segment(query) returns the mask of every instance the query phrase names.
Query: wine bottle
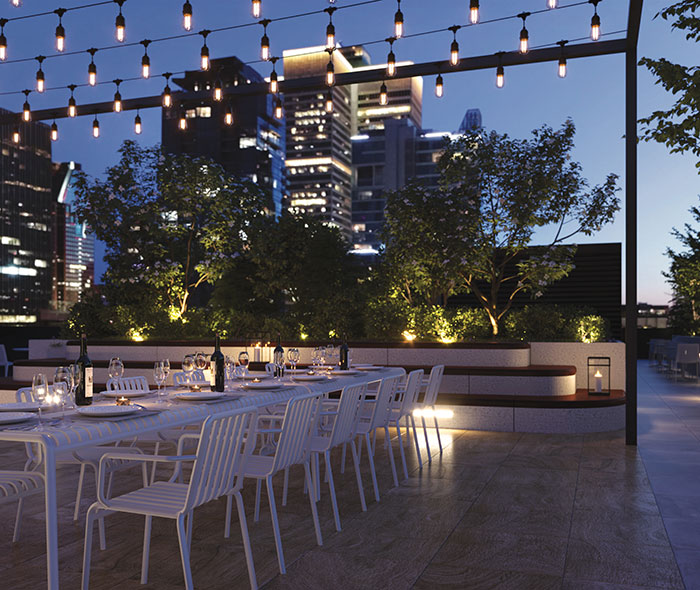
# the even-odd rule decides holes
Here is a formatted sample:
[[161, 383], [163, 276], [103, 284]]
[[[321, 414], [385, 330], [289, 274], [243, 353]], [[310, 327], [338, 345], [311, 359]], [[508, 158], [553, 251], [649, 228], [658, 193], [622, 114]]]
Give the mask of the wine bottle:
[[75, 403], [79, 406], [91, 405], [93, 396], [93, 366], [87, 353], [87, 347], [86, 334], [82, 334], [80, 342], [80, 355], [76, 362], [80, 370], [80, 381], [75, 391]]
[[220, 338], [219, 334], [216, 334], [215, 341], [215, 348], [210, 359], [210, 366], [212, 374], [212, 391], [223, 392], [225, 385], [225, 372], [224, 374], [225, 359], [223, 354], [220, 349]]
[[281, 378], [284, 376], [284, 350], [281, 344], [281, 336], [278, 332], [278, 341], [273, 353], [273, 358], [275, 369], [274, 376]]
[[346, 338], [344, 335], [341, 346], [339, 348], [339, 364], [341, 370], [349, 370], [349, 349]]

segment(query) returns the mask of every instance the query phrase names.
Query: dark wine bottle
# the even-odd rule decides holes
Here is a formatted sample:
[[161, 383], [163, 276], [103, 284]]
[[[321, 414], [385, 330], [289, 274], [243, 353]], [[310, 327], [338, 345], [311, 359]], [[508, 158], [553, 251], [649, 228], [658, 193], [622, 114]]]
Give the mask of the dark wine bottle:
[[273, 360], [275, 365], [274, 376], [281, 378], [284, 376], [284, 350], [281, 344], [281, 336], [278, 332], [278, 341], [273, 353]]
[[87, 353], [87, 346], [86, 335], [82, 333], [80, 343], [80, 355], [76, 362], [80, 371], [80, 381], [75, 391], [75, 403], [79, 406], [91, 405], [93, 396], [93, 366]]
[[224, 374], [225, 359], [223, 354], [220, 349], [220, 337], [218, 333], [215, 338], [215, 348], [210, 359], [210, 367], [213, 379], [212, 382], [212, 390], [218, 392], [223, 392], [225, 385], [225, 372]]
[[341, 346], [339, 348], [339, 364], [341, 370], [349, 370], [349, 349], [346, 338], [344, 335]]

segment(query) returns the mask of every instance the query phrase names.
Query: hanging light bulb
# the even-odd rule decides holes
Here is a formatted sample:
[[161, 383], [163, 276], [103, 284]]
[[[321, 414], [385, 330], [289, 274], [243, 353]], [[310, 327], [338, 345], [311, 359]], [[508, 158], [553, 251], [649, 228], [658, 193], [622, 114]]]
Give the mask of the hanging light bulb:
[[563, 40], [557, 43], [561, 48], [561, 55], [559, 59], [558, 66], [558, 76], [561, 78], [565, 78], [567, 74], [567, 63], [566, 58], [564, 54], [564, 47], [569, 41]]
[[203, 38], [203, 45], [201, 49], [200, 56], [200, 66], [202, 71], [208, 71], [210, 68], [210, 56], [209, 49], [206, 43], [207, 36], [211, 32], [208, 30], [204, 30], [200, 32]]
[[252, 0], [252, 13], [253, 17], [257, 19], [260, 18], [261, 14], [261, 0]]
[[172, 105], [172, 97], [171, 90], [169, 86], [169, 79], [172, 74], [168, 72], [162, 75], [166, 78], [166, 85], [163, 92], [162, 100], [162, 104], [164, 108], [170, 108]]
[[213, 96], [214, 100], [218, 102], [222, 101], [223, 97], [223, 91], [222, 84], [220, 80], [216, 80], [215, 84], [214, 85], [214, 92]]
[[480, 16], [479, 13], [479, 0], [470, 0], [470, 7], [469, 11], [470, 21], [473, 24], [478, 24]]
[[226, 110], [225, 114], [224, 119], [225, 124], [229, 126], [233, 125], [234, 119], [233, 114], [233, 110], [231, 104], [229, 103]]
[[273, 65], [272, 73], [271, 71], [269, 82], [269, 92], [276, 95], [279, 90], [278, 74], [277, 74], [275, 69], [278, 58], [273, 56], [270, 60]]
[[77, 117], [77, 108], [76, 101], [73, 95], [76, 85], [72, 84], [67, 87], [70, 89], [71, 95], [68, 102], [68, 116], [72, 118]]
[[11, 0], [12, 5], [15, 7], [19, 7], [21, 4], [21, 0]]
[[328, 113], [332, 113], [334, 109], [334, 105], [333, 100], [332, 91], [329, 91], [326, 96], [325, 101], [325, 111]]
[[548, 9], [554, 9], [558, 8], [558, 0], [546, 0], [546, 5]]
[[438, 98], [442, 98], [444, 93], [444, 88], [443, 79], [440, 73], [438, 75], [436, 79], [435, 93]]
[[282, 118], [283, 114], [282, 102], [281, 101], [279, 97], [278, 96], [275, 103], [274, 112], [275, 118], [280, 119]]
[[401, 0], [397, 0], [397, 10], [395, 14], [394, 23], [394, 37], [398, 39], [403, 37], [404, 31], [404, 17], [402, 11], [401, 13], [400, 4]]
[[380, 105], [385, 106], [388, 104], [388, 96], [386, 84], [383, 82], [380, 88], [379, 101]]
[[119, 7], [119, 12], [115, 20], [115, 30], [116, 38], [119, 43], [123, 42], [125, 38], [125, 19], [122, 13], [122, 6], [125, 0], [115, 0]]
[[45, 91], [45, 77], [44, 73], [42, 69], [42, 64], [46, 56], [39, 56], [36, 58], [39, 63], [39, 68], [36, 74], [36, 88], [37, 92], [42, 93]]
[[123, 108], [122, 97], [119, 90], [122, 80], [117, 79], [113, 81], [116, 85], [116, 91], [114, 95], [113, 108], [114, 112], [121, 112]]
[[54, 121], [51, 126], [50, 131], [50, 136], [52, 141], [57, 141], [59, 137], [58, 131], [58, 127], [55, 121]]
[[456, 39], [456, 33], [461, 27], [457, 25], [454, 25], [448, 28], [453, 34], [453, 41], [450, 48], [450, 65], [454, 66], [458, 65], [459, 61], [459, 45]]
[[141, 60], [142, 74], [142, 78], [150, 78], [150, 58], [147, 53], [147, 48], [151, 41], [149, 40], [143, 40], [140, 42], [144, 47], [144, 55]]
[[496, 84], [497, 88], [503, 88], [505, 83], [504, 68], [502, 64], [502, 60], [503, 52], [498, 53], [499, 62], [496, 73]]
[[134, 122], [134, 130], [136, 134], [141, 134], [142, 132], [142, 123], [140, 115], [138, 109], [137, 112]]
[[63, 52], [65, 48], [65, 30], [62, 24], [62, 17], [65, 13], [67, 9], [61, 8], [57, 9], [53, 12], [59, 16], [59, 22], [55, 30], [56, 44], [56, 48], [58, 52]]
[[30, 106], [28, 102], [28, 97], [31, 91], [29, 90], [22, 90], [25, 95], [25, 101], [23, 105], [22, 118], [23, 121], [28, 122], [31, 120], [31, 111]]
[[395, 55], [393, 51], [393, 44], [395, 40], [394, 38], [390, 38], [386, 40], [390, 43], [390, 51], [387, 58], [387, 75], [392, 78], [396, 73], [396, 60]]
[[96, 47], [91, 49], [87, 50], [91, 57], [91, 62], [88, 67], [88, 82], [90, 86], [95, 86], [97, 82], [97, 70], [96, 65], [94, 62], [94, 55], [97, 51]]
[[183, 26], [185, 30], [190, 31], [192, 27], [192, 6], [189, 0], [185, 0], [187, 1], [183, 4], [182, 15], [183, 13]]
[[327, 50], [329, 53], [329, 61], [327, 65], [326, 78], [326, 85], [330, 87], [334, 86], [335, 80], [334, 67], [332, 53], [333, 50]]
[[98, 138], [100, 135], [100, 127], [99, 122], [96, 116], [95, 117], [92, 127], [93, 131], [92, 132], [94, 138]]
[[531, 14], [528, 12], [523, 12], [517, 16], [523, 20], [523, 27], [520, 33], [519, 42], [519, 51], [522, 55], [528, 53], [529, 49], [529, 34], [526, 27], [526, 18]]
[[267, 19], [260, 21], [264, 28], [264, 33], [261, 39], [261, 60], [268, 61], [270, 57], [270, 43], [269, 38], [267, 34], [267, 26], [272, 21]]
[[329, 23], [326, 30], [326, 47], [329, 49], [335, 48], [336, 44], [335, 28], [332, 19], [333, 14], [337, 8], [333, 7], [329, 7], [323, 10], [329, 14]]
[[600, 17], [597, 12], [597, 6], [600, 0], [589, 0], [594, 6], [594, 14], [591, 20], [591, 29], [590, 38], [594, 41], [598, 41], [600, 37], [600, 28], [601, 22]]
[[20, 134], [19, 127], [15, 126], [13, 131], [12, 138], [13, 142], [15, 143], [19, 143], [20, 141]]
[[179, 129], [183, 131], [187, 129], [187, 121], [185, 111], [181, 109], [179, 114], [179, 118], [178, 125]]
[[6, 37], [4, 33], [4, 27], [8, 21], [8, 19], [2, 18], [0, 20], [0, 60], [6, 60], [7, 54], [7, 41]]

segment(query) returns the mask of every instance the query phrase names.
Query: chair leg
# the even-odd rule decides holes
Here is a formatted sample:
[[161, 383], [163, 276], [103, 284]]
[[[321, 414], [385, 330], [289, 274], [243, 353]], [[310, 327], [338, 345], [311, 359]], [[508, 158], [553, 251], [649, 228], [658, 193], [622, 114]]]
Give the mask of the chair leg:
[[330, 450], [326, 450], [324, 454], [327, 476], [328, 474], [328, 484], [331, 498], [336, 530], [341, 532], [341, 528], [339, 516], [337, 501], [330, 458]]
[[[276, 548], [277, 550], [278, 562], [281, 574], [285, 574], [286, 572], [280, 532], [272, 482], [272, 476], [268, 476], [266, 479], [268, 496]], [[315, 505], [312, 492], [310, 491], [309, 496], [313, 507], [315, 508]], [[307, 475], [307, 478], [311, 490], [312, 483]]]
[[422, 470], [423, 464], [420, 447], [419, 445], [417, 432], [414, 418], [412, 414], [406, 417], [409, 418], [412, 425], [414, 441], [420, 469]]
[[[315, 530], [317, 543], [320, 546], [324, 545], [323, 544], [322, 536], [316, 503], [310, 494], [310, 503]], [[308, 461], [304, 464], [305, 470], [305, 474], [308, 481], [310, 486], [312, 484], [310, 470]]]
[[287, 502], [288, 491], [289, 475], [289, 467], [286, 467], [284, 471], [283, 493], [282, 498], [282, 506], [286, 506]]
[[94, 522], [97, 510], [94, 506], [91, 506], [86, 515], [86, 523], [84, 545], [84, 547], [82, 581], [82, 590], [88, 590], [89, 586], [90, 566], [91, 560], [92, 538], [94, 526]]
[[186, 527], [188, 547], [191, 549], [192, 540], [193, 522], [194, 511], [191, 511], [186, 518]]
[[314, 453], [313, 457], [314, 459], [314, 471], [312, 472], [315, 476], [314, 480], [315, 486], [314, 485], [315, 500], [316, 502], [320, 501], [320, 461], [318, 453]]
[[430, 463], [432, 463], [432, 456], [430, 451], [429, 440], [426, 423], [424, 415], [421, 415], [421, 418], [424, 435], [426, 446], [428, 461]]
[[256, 499], [254, 515], [254, 522], [258, 522], [260, 515], [260, 502], [262, 479], [257, 479], [256, 484]]
[[192, 578], [190, 566], [190, 553], [187, 541], [187, 534], [185, 524], [185, 517], [182, 513], [177, 519], [177, 528], [179, 544], [186, 590], [194, 590], [193, 580]]
[[23, 511], [24, 498], [20, 498], [18, 502], [16, 517], [15, 521], [14, 530], [12, 541], [14, 543], [18, 542], [20, 537], [21, 523]]
[[389, 432], [388, 427], [385, 427], [385, 435], [389, 441], [389, 445], [387, 447], [387, 451], [389, 455], [394, 485], [395, 488], [399, 485], [395, 463], [393, 452], [393, 448], [389, 436]]
[[406, 432], [405, 433], [405, 444], [410, 445], [410, 433], [409, 420], [409, 416], [407, 413], [404, 417], [405, 427]]
[[443, 451], [443, 446], [442, 446], [437, 416], [435, 413], [435, 409], [433, 406], [433, 415], [434, 423], [437, 435], [437, 437], [440, 451], [441, 455]]
[[[373, 453], [368, 452], [369, 461], [374, 490], [375, 495], [375, 499], [378, 503], [380, 500], [378, 486], [375, 469]], [[369, 452], [371, 449], [371, 445], [370, 440], [369, 433], [365, 433], [365, 438], [367, 447]]]
[[78, 520], [79, 511], [85, 472], [86, 465], [83, 462], [81, 465], [78, 484], [76, 495], [74, 513], [73, 518], [74, 522]]
[[361, 504], [362, 510], [364, 513], [367, 509], [363, 486], [358, 454], [354, 438], [350, 442], [357, 483]]
[[341, 464], [340, 474], [344, 474], [345, 470], [346, 453], [347, 447], [347, 443], [344, 443], [342, 447]]
[[[98, 524], [99, 542], [100, 550], [104, 551], [106, 548], [106, 540], [104, 522], [104, 517], [100, 517], [98, 520]], [[111, 497], [111, 487], [113, 472], [110, 475], [107, 493], [107, 497]], [[95, 473], [95, 481], [96, 489], [99, 484], [98, 477], [98, 472], [96, 468]]]
[[147, 584], [148, 572], [150, 548], [152, 516], [148, 514], [145, 518], [142, 559], [141, 578], [141, 584]]
[[229, 494], [226, 501], [226, 509], [225, 524], [224, 537], [229, 539], [230, 535], [230, 526], [232, 515], [232, 496]]
[[[157, 462], [153, 462], [152, 468], [151, 471], [150, 483], [153, 484], [155, 480], [155, 476], [156, 472]], [[159, 454], [160, 444], [160, 440], [155, 443], [154, 451], [154, 455], [158, 455]]]
[[[398, 438], [399, 447], [400, 453], [405, 479], [408, 479], [408, 473], [403, 444], [401, 432], [400, 418], [396, 420], [396, 427]], [[389, 442], [390, 447], [392, 442]], [[393, 457], [393, 450], [392, 455]]]
[[240, 491], [236, 491], [232, 494], [235, 496], [238, 511], [245, 556], [249, 575], [249, 579], [252, 590], [257, 590], [257, 584], [251, 545], [247, 524], [242, 496]]
[[371, 448], [368, 441], [368, 452], [371, 452], [373, 456], [374, 455], [376, 451], [376, 429], [373, 431], [372, 440]]

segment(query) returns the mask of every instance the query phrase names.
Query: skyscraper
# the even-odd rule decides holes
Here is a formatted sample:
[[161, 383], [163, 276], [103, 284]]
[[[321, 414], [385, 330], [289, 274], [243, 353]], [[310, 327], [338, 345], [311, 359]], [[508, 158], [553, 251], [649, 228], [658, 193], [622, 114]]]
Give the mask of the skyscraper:
[[[285, 137], [284, 121], [274, 118], [274, 97], [270, 95], [243, 95], [219, 101], [214, 101], [214, 89], [219, 83], [222, 88], [265, 81], [258, 72], [235, 57], [211, 60], [209, 71], [187, 71], [183, 77], [173, 81], [184, 90], [173, 94], [174, 102], [173, 107], [162, 110], [162, 144], [165, 151], [208, 157], [223, 166], [226, 171], [240, 177], [249, 178], [261, 186], [270, 190], [276, 214], [280, 214], [285, 190], [284, 161]], [[180, 114], [184, 114], [188, 125], [184, 130], [178, 127]], [[232, 111], [233, 125], [227, 125], [224, 119], [228, 109]]]

